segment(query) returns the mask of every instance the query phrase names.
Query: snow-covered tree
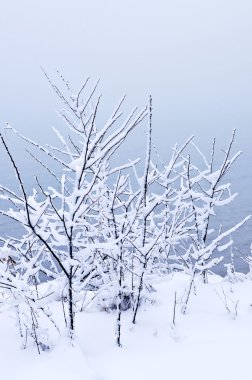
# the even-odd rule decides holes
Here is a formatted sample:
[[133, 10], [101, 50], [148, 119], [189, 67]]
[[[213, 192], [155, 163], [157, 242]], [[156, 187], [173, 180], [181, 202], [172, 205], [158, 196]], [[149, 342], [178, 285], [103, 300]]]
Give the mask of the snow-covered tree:
[[[67, 82], [64, 91], [54, 84], [45, 72], [49, 82], [64, 105], [60, 115], [64, 123], [61, 130], [54, 128], [58, 144], [43, 146], [22, 135], [9, 125], [5, 133], [13, 133], [27, 145], [29, 154], [46, 172], [50, 186], [46, 187], [41, 179], [35, 176], [34, 188], [30, 189], [23, 180], [20, 168], [4, 132], [0, 136], [2, 146], [11, 164], [18, 186], [14, 190], [0, 184], [1, 214], [22, 226], [23, 233], [19, 236], [0, 237], [0, 286], [6, 293], [6, 305], [15, 310], [20, 332], [26, 347], [28, 339], [33, 338], [39, 351], [50, 347], [50, 341], [46, 332], [46, 326], [51, 323], [56, 331], [61, 332], [51, 313], [50, 302], [57, 300], [61, 301], [63, 317], [69, 338], [74, 338], [76, 313], [83, 311], [94, 301], [103, 310], [116, 310], [116, 344], [121, 347], [122, 335], [122, 312], [132, 308], [132, 321], [135, 325], [141, 304], [147, 297], [147, 292], [153, 291], [152, 276], [165, 275], [175, 270], [185, 270], [191, 276], [182, 311], [186, 311], [195, 276], [199, 273], [207, 283], [207, 272], [222, 260], [214, 254], [218, 251], [223, 251], [232, 244], [231, 234], [245, 223], [247, 218], [229, 230], [223, 226], [213, 229], [212, 221], [219, 207], [227, 205], [237, 196], [231, 193], [230, 184], [222, 182], [240, 153], [230, 156], [235, 133], [218, 168], [214, 162], [215, 144], [209, 161], [190, 138], [181, 146], [173, 147], [170, 162], [153, 163], [152, 122], [152, 98], [148, 99], [150, 105], [139, 112], [136, 108], [124, 119], [121, 109], [126, 97], [122, 98], [108, 120], [103, 125], [98, 117], [102, 95], [96, 95], [98, 82], [88, 91], [88, 79], [74, 96]], [[115, 165], [114, 155], [130, 134], [146, 117], [147, 123], [147, 140], [144, 165], [142, 169], [138, 167], [139, 159]], [[204, 168], [192, 162], [190, 149], [196, 151], [203, 160]], [[93, 296], [86, 298], [87, 292], [93, 292]], [[40, 285], [43, 280], [48, 286]]]
[[[17, 163], [4, 138], [1, 134], [2, 144], [12, 164], [20, 189], [20, 194], [1, 186], [1, 199], [9, 203], [12, 207], [1, 213], [14, 220], [25, 228], [26, 232], [22, 238], [17, 240], [13, 239], [5, 240], [6, 249], [12, 248], [22, 264], [22, 268], [15, 271], [27, 272], [34, 255], [34, 250], [39, 252], [39, 268], [35, 265], [36, 271], [43, 270], [48, 272], [48, 261], [50, 269], [49, 276], [61, 278], [62, 296], [68, 302], [67, 324], [69, 336], [73, 336], [75, 325], [75, 313], [78, 294], [99, 271], [95, 259], [97, 249], [104, 250], [109, 249], [121, 241], [123, 232], [118, 231], [113, 241], [106, 242], [102, 241], [96, 224], [99, 218], [99, 208], [107, 192], [107, 184], [110, 174], [121, 171], [125, 166], [108, 170], [109, 159], [125, 140], [127, 136], [146, 116], [146, 108], [139, 112], [135, 109], [122, 121], [121, 107], [125, 98], [124, 96], [104, 126], [97, 128], [96, 123], [97, 114], [101, 99], [101, 95], [94, 97], [98, 81], [90, 93], [85, 94], [87, 82], [83, 85], [76, 95], [67, 96], [47, 77], [50, 83], [67, 108], [60, 112], [68, 131], [64, 133], [54, 128], [61, 146], [51, 146], [43, 147], [18, 133], [14, 128], [9, 128], [26, 142], [44, 154], [59, 166], [59, 175], [53, 173], [50, 165], [35, 155], [35, 158], [58, 184], [45, 189], [36, 177], [37, 187], [30, 195], [24, 184]], [[18, 246], [26, 246], [29, 258], [23, 261]], [[36, 242], [27, 248], [27, 239], [31, 236]]]
[[212, 228], [211, 219], [216, 216], [217, 208], [228, 205], [238, 194], [231, 194], [230, 183], [223, 183], [223, 179], [241, 152], [231, 156], [231, 150], [235, 135], [234, 131], [230, 142], [226, 151], [224, 151], [224, 159], [217, 169], [214, 168], [215, 140], [212, 149], [211, 159], [209, 163], [204, 155], [194, 143], [194, 146], [203, 158], [206, 168], [201, 170], [196, 166], [191, 163], [190, 156], [187, 160], [187, 175], [184, 181], [184, 185], [187, 190], [188, 203], [192, 213], [192, 217], [194, 221], [194, 232], [190, 236], [191, 241], [182, 260], [187, 264], [191, 277], [191, 281], [182, 312], [185, 312], [196, 273], [201, 273], [203, 276], [203, 281], [207, 283], [207, 271], [218, 265], [224, 257], [216, 255], [217, 252], [222, 252], [232, 245], [233, 241], [229, 238], [233, 232], [239, 228], [247, 221], [249, 217], [247, 217], [241, 222], [229, 229], [225, 230], [225, 226], [219, 225], [219, 227]]

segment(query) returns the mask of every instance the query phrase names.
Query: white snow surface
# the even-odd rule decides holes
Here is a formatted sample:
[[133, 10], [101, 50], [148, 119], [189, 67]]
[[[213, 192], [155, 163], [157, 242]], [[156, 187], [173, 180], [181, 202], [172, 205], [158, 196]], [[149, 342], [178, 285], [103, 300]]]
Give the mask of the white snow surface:
[[[251, 379], [252, 305], [252, 281], [243, 275], [237, 276], [237, 281], [232, 283], [215, 275], [209, 275], [209, 284], [203, 284], [201, 278], [197, 278], [195, 282], [196, 294], [192, 292], [186, 315], [181, 314], [182, 300], [191, 278], [185, 274], [177, 273], [173, 276], [154, 281], [156, 292], [150, 295], [155, 302], [142, 305], [136, 325], [131, 324], [132, 313], [128, 311], [123, 314], [122, 327], [122, 348], [116, 347], [114, 331], [116, 314], [98, 311], [94, 305], [77, 315], [76, 322], [77, 335], [73, 344], [65, 336], [55, 339], [55, 348], [48, 352], [37, 353], [36, 347], [29, 345], [26, 349], [22, 349], [14, 315], [9, 310], [0, 309], [0, 379], [21, 380], [135, 380], [164, 380], [169, 379], [220, 380]], [[175, 327], [172, 323], [175, 291], [177, 296], [176, 319]], [[55, 313], [60, 306], [55, 304]], [[2, 299], [4, 306], [4, 295]]]

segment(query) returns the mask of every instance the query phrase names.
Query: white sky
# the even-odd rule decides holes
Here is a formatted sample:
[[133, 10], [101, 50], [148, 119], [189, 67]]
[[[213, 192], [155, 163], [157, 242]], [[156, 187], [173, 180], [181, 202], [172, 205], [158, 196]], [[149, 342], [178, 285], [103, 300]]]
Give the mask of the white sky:
[[158, 146], [164, 151], [178, 140], [180, 141], [194, 133], [201, 144], [210, 144], [210, 139], [216, 135], [223, 142], [229, 137], [233, 128], [238, 127], [238, 145], [246, 152], [250, 148], [252, 117], [252, 0], [93, 0], [0, 0], [0, 120], [1, 126], [7, 120], [19, 130], [39, 135], [56, 122], [55, 107], [55, 96], [40, 71], [40, 64], [53, 74], [58, 68], [77, 88], [88, 75], [101, 78], [105, 104], [114, 104], [123, 93], [127, 92], [130, 105], [143, 104], [147, 101], [149, 92], [153, 94], [154, 110], [154, 137]]

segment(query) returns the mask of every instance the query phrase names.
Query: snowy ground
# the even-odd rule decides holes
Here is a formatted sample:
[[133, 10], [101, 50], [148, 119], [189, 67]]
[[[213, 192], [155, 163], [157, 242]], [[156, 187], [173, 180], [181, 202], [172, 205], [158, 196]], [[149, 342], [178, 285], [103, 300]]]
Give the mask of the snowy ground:
[[192, 293], [187, 314], [181, 315], [181, 304], [178, 303], [176, 310], [176, 326], [172, 326], [174, 295], [176, 290], [178, 301], [180, 300], [189, 284], [189, 277], [178, 273], [172, 279], [162, 279], [155, 283], [156, 293], [152, 294], [156, 301], [155, 305], [147, 304], [139, 312], [137, 324], [133, 327], [130, 323], [130, 312], [123, 314], [123, 325], [122, 348], [116, 347], [113, 333], [115, 321], [114, 313], [99, 312], [93, 307], [77, 316], [77, 326], [78, 336], [73, 347], [65, 337], [59, 338], [55, 349], [39, 356], [35, 347], [28, 347], [25, 351], [20, 348], [21, 344], [13, 315], [7, 311], [0, 312], [0, 379], [21, 380], [53, 380], [57, 379], [90, 380], [134, 380], [173, 379], [216, 380], [251, 379], [251, 374], [252, 310], [252, 283], [250, 279], [232, 284], [216, 276], [210, 276], [209, 284], [204, 285], [199, 278], [196, 282], [196, 295]]

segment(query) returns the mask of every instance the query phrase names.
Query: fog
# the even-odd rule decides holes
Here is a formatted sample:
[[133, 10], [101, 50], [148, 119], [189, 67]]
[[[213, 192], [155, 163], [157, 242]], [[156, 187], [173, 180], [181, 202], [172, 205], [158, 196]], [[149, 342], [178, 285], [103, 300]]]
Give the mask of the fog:
[[210, 145], [211, 138], [216, 136], [222, 145], [228, 139], [233, 128], [237, 128], [237, 147], [249, 154], [251, 137], [252, 63], [251, 37], [252, 33], [252, 3], [248, 0], [233, 1], [229, 0], [159, 0], [153, 1], [113, 0], [99, 1], [71, 0], [38, 1], [34, 0], [2, 1], [0, 19], [1, 56], [0, 89], [0, 118], [2, 126], [6, 120], [20, 130], [39, 138], [57, 121], [56, 111], [58, 107], [53, 93], [41, 71], [41, 65], [54, 77], [57, 69], [71, 82], [75, 91], [88, 75], [101, 79], [101, 88], [104, 108], [114, 105], [123, 93], [127, 93], [129, 106], [146, 104], [150, 92], [153, 96], [154, 112], [154, 142], [165, 152], [174, 142], [183, 140], [193, 133], [201, 145]]

